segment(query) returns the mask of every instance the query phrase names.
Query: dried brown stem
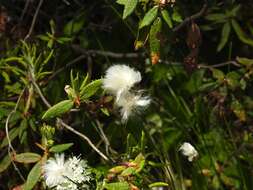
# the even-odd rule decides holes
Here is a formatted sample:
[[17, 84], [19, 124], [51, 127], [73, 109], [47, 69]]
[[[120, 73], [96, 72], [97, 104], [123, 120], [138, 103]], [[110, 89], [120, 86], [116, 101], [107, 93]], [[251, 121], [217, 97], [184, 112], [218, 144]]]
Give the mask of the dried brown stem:
[[193, 20], [197, 19], [204, 15], [206, 11], [208, 6], [207, 5], [206, 3], [205, 3], [199, 12], [189, 17], [188, 17], [181, 23], [171, 30], [174, 32], [177, 32], [178, 31], [186, 25]]

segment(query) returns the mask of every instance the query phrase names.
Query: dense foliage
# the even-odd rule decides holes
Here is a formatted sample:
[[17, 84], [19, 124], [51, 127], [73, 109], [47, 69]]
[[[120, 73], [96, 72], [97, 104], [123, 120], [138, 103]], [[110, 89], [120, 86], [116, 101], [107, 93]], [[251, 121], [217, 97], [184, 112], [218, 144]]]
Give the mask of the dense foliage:
[[[249, 0], [241, 1], [229, 0], [219, 1], [153, 0], [36, 0], [2, 0], [0, 10], [0, 86], [1, 90], [0, 109], [0, 189], [48, 189], [44, 174], [63, 158], [56, 153], [64, 153], [69, 160], [61, 166], [72, 168], [79, 167], [78, 179], [89, 182], [81, 185], [71, 179], [72, 188], [106, 190], [170, 189], [179, 190], [199, 190], [212, 189], [249, 190], [253, 189], [253, 118], [253, 93], [252, 89], [253, 69], [253, 3]], [[145, 109], [128, 110], [132, 114], [122, 120], [122, 112], [117, 105], [122, 92], [115, 95], [104, 90], [103, 83], [106, 71], [109, 67], [116, 64], [125, 64], [140, 72], [142, 80], [130, 89], [129, 95], [141, 93], [132, 97], [146, 96]], [[192, 157], [187, 157], [181, 145], [187, 141], [194, 147]], [[48, 168], [43, 166], [56, 155], [56, 160], [51, 160]], [[129, 104], [133, 102], [124, 101], [121, 106]], [[72, 177], [72, 171], [68, 170], [69, 177], [64, 180]], [[80, 163], [89, 168], [83, 170]]]

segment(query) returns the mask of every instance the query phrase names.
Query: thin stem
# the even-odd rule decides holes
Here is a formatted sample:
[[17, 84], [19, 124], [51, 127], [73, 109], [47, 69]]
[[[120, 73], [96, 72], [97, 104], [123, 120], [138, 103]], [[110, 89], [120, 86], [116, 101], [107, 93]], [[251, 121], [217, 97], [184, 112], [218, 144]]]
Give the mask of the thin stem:
[[104, 159], [107, 161], [109, 161], [108, 157], [106, 156], [99, 150], [97, 148], [91, 141], [88, 137], [72, 128], [72, 127], [63, 122], [61, 119], [57, 118], [57, 121], [64, 127], [70, 131], [76, 134], [81, 137], [85, 140], [86, 140], [89, 145]]
[[32, 24], [31, 25], [28, 33], [24, 39], [26, 41], [31, 35], [33, 31], [37, 18], [39, 11], [43, 3], [43, 0], [40, 0], [35, 12], [32, 22]]
[[5, 127], [6, 136], [8, 143], [8, 153], [11, 160], [12, 164], [14, 168], [15, 169], [22, 180], [25, 181], [25, 179], [13, 160], [13, 157], [11, 151], [14, 153], [15, 156], [16, 152], [11, 143], [11, 140], [10, 140], [8, 127], [9, 121], [13, 113], [14, 114], [17, 110], [18, 106], [22, 96], [23, 96], [23, 94], [25, 90], [25, 88], [24, 88], [21, 93], [16, 103], [15, 107], [9, 114], [6, 120]]

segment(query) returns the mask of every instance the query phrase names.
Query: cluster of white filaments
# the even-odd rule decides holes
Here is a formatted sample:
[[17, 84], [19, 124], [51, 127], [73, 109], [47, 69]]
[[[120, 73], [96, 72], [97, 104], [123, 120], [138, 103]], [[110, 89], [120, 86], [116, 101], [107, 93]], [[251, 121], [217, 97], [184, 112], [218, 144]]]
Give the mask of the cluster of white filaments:
[[103, 80], [103, 88], [109, 93], [115, 96], [115, 105], [120, 108], [120, 111], [122, 118], [123, 121], [126, 121], [132, 113], [140, 108], [145, 108], [148, 104], [149, 106], [150, 101], [149, 97], [144, 97], [141, 93], [141, 91], [134, 92], [131, 90], [133, 86], [141, 81], [141, 76], [140, 72], [133, 69], [126, 65], [114, 65], [107, 69], [105, 76]]
[[48, 160], [43, 167], [45, 180], [46, 184], [49, 188], [54, 188], [57, 190], [75, 190], [81, 187], [87, 187], [85, 183], [89, 182], [91, 178], [90, 173], [90, 172], [87, 165], [85, 161], [77, 157], [72, 157], [65, 161], [64, 154], [56, 154], [55, 157]]
[[188, 142], [184, 142], [179, 149], [179, 151], [181, 151], [183, 155], [188, 157], [188, 161], [192, 162], [194, 159], [198, 157], [198, 153], [196, 149], [189, 143]]

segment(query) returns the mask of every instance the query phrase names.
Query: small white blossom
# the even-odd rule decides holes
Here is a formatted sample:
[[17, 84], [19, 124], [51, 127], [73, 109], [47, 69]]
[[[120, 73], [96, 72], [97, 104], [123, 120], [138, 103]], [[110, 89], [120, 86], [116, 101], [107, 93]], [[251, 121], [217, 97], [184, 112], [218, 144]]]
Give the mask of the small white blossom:
[[75, 190], [79, 188], [77, 187], [85, 187], [84, 181], [85, 182], [86, 182], [90, 181], [91, 177], [90, 178], [90, 173], [87, 169], [87, 166], [85, 162], [79, 158], [75, 157], [69, 158], [66, 162], [63, 154], [60, 155], [56, 154], [54, 160], [53, 158], [49, 159], [43, 167], [44, 171], [44, 175], [46, 184], [49, 188], [55, 187], [56, 190]]
[[136, 111], [141, 108], [144, 108], [150, 104], [150, 100], [148, 97], [144, 97], [141, 95], [132, 93], [128, 91], [121, 93], [121, 94], [118, 98], [116, 102], [116, 107], [117, 105], [120, 109], [121, 114], [123, 122], [124, 121], [126, 121], [133, 112]]
[[183, 144], [179, 149], [179, 151], [181, 151], [183, 155], [188, 157], [188, 161], [192, 162], [194, 158], [198, 157], [198, 153], [194, 147], [189, 143], [188, 142], [184, 142]]
[[44, 178], [45, 176], [47, 186], [52, 187], [53, 187], [61, 183], [65, 180], [63, 176], [65, 172], [65, 163], [64, 154], [58, 155], [59, 154], [55, 155], [55, 159], [49, 159], [46, 164], [45, 164], [43, 168], [45, 173], [44, 174]]
[[107, 69], [105, 77], [103, 80], [103, 88], [110, 93], [114, 95], [118, 98], [123, 91], [126, 91], [132, 88], [134, 85], [135, 84], [141, 81], [141, 76], [140, 72], [137, 71], [130, 67], [126, 65], [113, 65]]

